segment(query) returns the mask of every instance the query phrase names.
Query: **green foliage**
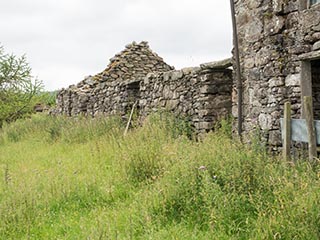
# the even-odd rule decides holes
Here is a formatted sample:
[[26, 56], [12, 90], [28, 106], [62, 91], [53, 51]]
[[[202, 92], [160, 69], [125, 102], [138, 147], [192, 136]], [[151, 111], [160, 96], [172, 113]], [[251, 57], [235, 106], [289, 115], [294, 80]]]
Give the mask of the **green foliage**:
[[29, 65], [26, 60], [25, 56], [19, 57], [19, 58], [12, 54], [6, 54], [0, 45], [0, 128], [4, 122], [10, 122], [15, 120], [23, 116], [28, 113], [32, 112], [33, 108], [32, 101], [34, 96], [40, 91], [42, 87], [42, 83], [36, 79], [33, 78], [31, 74], [31, 69]]
[[48, 92], [48, 91], [38, 93], [35, 97], [34, 95], [34, 101], [33, 99], [34, 104], [42, 104], [46, 106], [50, 106], [50, 107], [55, 105], [56, 103], [56, 101], [57, 91]]
[[169, 115], [153, 115], [140, 127], [132, 128], [124, 138], [124, 126], [118, 118], [104, 119], [51, 117], [43, 115], [35, 115], [29, 119], [19, 120], [11, 124], [5, 124], [0, 133], [0, 212], [0, 239], [198, 239], [320, 239], [320, 194], [318, 190], [320, 181], [319, 167], [313, 168], [303, 159], [294, 165], [285, 163], [282, 159], [268, 157], [263, 147], [254, 141], [249, 145], [244, 145], [229, 136], [230, 125], [224, 120], [217, 131], [209, 134], [200, 141], [195, 141], [190, 138], [189, 128], [184, 121]]
[[145, 130], [141, 134], [141, 128], [131, 132], [131, 135], [126, 138], [131, 139], [131, 141], [129, 145], [122, 146], [126, 149], [124, 157], [126, 160], [127, 166], [126, 166], [128, 177], [135, 184], [146, 181], [148, 182], [153, 181], [161, 177], [166, 166], [166, 161], [163, 161], [166, 157], [162, 149], [178, 138], [187, 138], [192, 136], [193, 132], [187, 120], [182, 118], [175, 117], [167, 112], [161, 112], [163, 113], [151, 115], [144, 123], [143, 129]]
[[183, 117], [179, 116], [175, 116], [171, 113], [167, 111], [163, 111], [156, 114], [152, 115], [147, 119], [149, 124], [151, 128], [157, 126], [164, 130], [167, 133], [173, 138], [176, 138], [182, 135], [186, 136], [190, 138], [193, 138], [194, 132], [190, 124], [190, 122], [188, 118]]

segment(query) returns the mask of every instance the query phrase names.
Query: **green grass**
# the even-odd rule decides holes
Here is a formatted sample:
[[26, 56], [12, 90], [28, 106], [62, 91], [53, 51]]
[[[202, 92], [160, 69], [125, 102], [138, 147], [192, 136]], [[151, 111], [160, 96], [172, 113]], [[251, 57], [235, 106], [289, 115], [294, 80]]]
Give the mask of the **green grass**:
[[117, 118], [77, 119], [36, 115], [29, 119], [21, 120], [6, 126], [0, 131], [0, 239], [179, 239], [320, 239], [320, 170], [301, 160], [294, 165], [285, 163], [279, 158], [270, 158], [258, 144], [243, 145], [228, 135], [228, 125], [222, 124], [222, 129], [208, 135], [201, 141], [192, 140], [191, 128], [182, 121], [166, 115], [150, 117], [143, 126], [134, 128], [124, 137], [124, 124]]

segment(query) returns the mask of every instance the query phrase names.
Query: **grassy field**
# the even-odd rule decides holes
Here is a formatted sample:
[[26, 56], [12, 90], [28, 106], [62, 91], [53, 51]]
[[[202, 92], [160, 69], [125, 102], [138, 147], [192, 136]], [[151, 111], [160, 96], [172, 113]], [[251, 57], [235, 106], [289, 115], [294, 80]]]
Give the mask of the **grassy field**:
[[52, 118], [42, 115], [35, 115], [30, 119], [22, 120], [4, 127], [0, 132], [0, 239], [185, 239], [320, 239], [320, 170], [302, 160], [293, 165], [285, 163], [279, 158], [270, 158], [258, 143], [243, 145], [230, 137], [228, 124], [224, 124], [219, 131], [209, 134], [201, 141], [190, 140], [190, 129], [184, 122], [166, 115], [150, 117], [143, 126], [134, 128], [124, 137], [124, 127], [118, 119], [78, 119]]

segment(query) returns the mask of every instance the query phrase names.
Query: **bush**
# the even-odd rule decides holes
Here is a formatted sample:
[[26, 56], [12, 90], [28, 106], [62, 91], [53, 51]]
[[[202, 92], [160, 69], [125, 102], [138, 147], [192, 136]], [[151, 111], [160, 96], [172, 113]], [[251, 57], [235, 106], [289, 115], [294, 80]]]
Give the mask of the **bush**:
[[32, 77], [31, 73], [31, 69], [29, 65], [26, 60], [25, 55], [19, 58], [12, 54], [6, 54], [0, 45], [0, 129], [4, 121], [5, 122], [11, 122], [26, 115], [27, 114], [33, 112], [33, 107], [32, 100], [38, 93], [42, 88], [42, 82], [37, 80]]

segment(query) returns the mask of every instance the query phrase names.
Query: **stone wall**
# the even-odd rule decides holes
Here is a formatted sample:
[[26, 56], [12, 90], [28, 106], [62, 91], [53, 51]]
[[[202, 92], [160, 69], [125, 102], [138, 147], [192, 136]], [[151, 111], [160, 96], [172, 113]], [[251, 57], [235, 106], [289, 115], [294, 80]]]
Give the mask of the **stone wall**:
[[[242, 0], [236, 1], [236, 16], [239, 33], [239, 38], [242, 78], [244, 90], [243, 106], [244, 130], [247, 133], [257, 128], [262, 130], [263, 137], [268, 143], [276, 148], [281, 145], [280, 130], [280, 118], [283, 114], [283, 106], [286, 101], [292, 102], [292, 113], [293, 117], [299, 118], [302, 112], [301, 107], [301, 99], [302, 95], [311, 95], [311, 86], [307, 79], [310, 74], [310, 62], [314, 59], [320, 57], [320, 8], [319, 4], [307, 8], [307, 0]], [[237, 118], [237, 102], [235, 101], [233, 105], [233, 115]], [[233, 95], [233, 99], [237, 99], [237, 93], [235, 89]]]
[[146, 115], [153, 111], [160, 109], [165, 109], [180, 115], [187, 116], [190, 118], [192, 125], [198, 133], [205, 132], [213, 129], [215, 123], [222, 118], [231, 114], [232, 71], [227, 68], [231, 60], [201, 65], [201, 67], [191, 68], [187, 68], [177, 71], [173, 71], [162, 73], [154, 73], [148, 74], [140, 84], [140, 95], [139, 106], [141, 115]]
[[71, 116], [75, 116], [80, 114], [88, 116], [105, 115], [107, 116], [116, 114], [127, 117], [134, 103], [137, 102], [137, 107], [139, 115], [143, 118], [152, 112], [164, 109], [174, 112], [176, 114], [189, 117], [192, 125], [199, 133], [211, 130], [216, 122], [221, 118], [231, 114], [232, 70], [228, 69], [231, 65], [231, 59], [222, 61], [203, 64], [199, 67], [181, 69], [183, 70], [176, 71], [170, 66], [163, 62], [162, 58], [151, 51], [146, 42], [138, 44], [134, 43], [127, 46], [125, 50], [111, 59], [111, 62], [106, 70], [95, 76], [90, 76], [76, 85], [73, 85], [66, 89], [63, 89], [58, 93], [56, 113]]
[[133, 89], [134, 83], [139, 81], [150, 72], [163, 72], [172, 70], [174, 68], [167, 64], [155, 53], [151, 50], [146, 41], [139, 44], [135, 43], [127, 45], [125, 50], [121, 52], [111, 59], [107, 68], [102, 72], [94, 76], [87, 77], [76, 85], [73, 85], [66, 89], [62, 89], [58, 94], [57, 99], [57, 107], [55, 111], [59, 114], [64, 114], [70, 116], [81, 114], [85, 115], [94, 116], [98, 114], [103, 114], [108, 115], [117, 113], [123, 115], [134, 101], [138, 100], [139, 94], [138, 89]]

